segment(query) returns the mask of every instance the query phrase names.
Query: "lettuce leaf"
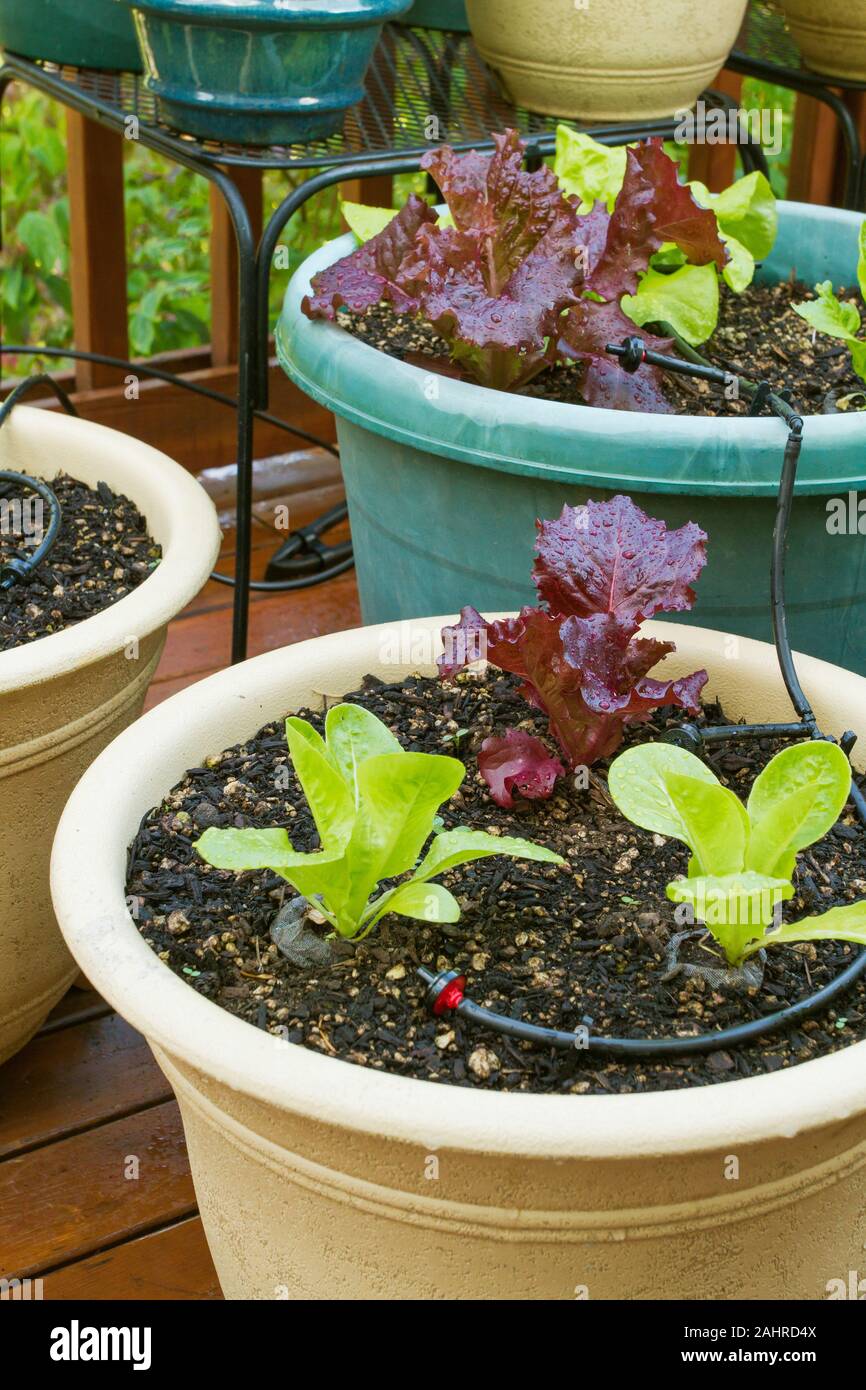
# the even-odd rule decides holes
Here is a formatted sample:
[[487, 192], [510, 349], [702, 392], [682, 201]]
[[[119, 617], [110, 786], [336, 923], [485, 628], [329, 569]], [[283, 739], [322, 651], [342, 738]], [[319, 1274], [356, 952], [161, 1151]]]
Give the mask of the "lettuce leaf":
[[[717, 292], [715, 267], [723, 268], [729, 255], [719, 236], [714, 213], [698, 206], [687, 187], [679, 181], [678, 168], [657, 139], [626, 151], [626, 173], [611, 215], [601, 202], [578, 221], [588, 295], [563, 318], [557, 348], [559, 356], [585, 364], [580, 393], [588, 404], [627, 409], [662, 412], [670, 409], [662, 388], [662, 373], [646, 366], [633, 375], [624, 373], [606, 352], [607, 345], [632, 334], [634, 320], [620, 310], [639, 296], [640, 278], [647, 270], [653, 256], [672, 246], [696, 268], [704, 267], [704, 274], [697, 282], [706, 298], [710, 283]], [[693, 333], [709, 319], [706, 304], [687, 327]], [[652, 339], [646, 344], [659, 352], [670, 351], [670, 340]], [[661, 317], [656, 308], [650, 305], [645, 322]]]
[[[400, 313], [424, 318], [448, 346], [452, 371], [495, 389], [517, 389], [558, 359], [581, 363], [580, 391], [587, 404], [659, 412], [670, 410], [658, 371], [648, 368], [626, 375], [606, 351], [608, 344], [631, 334], [634, 326], [665, 319], [693, 344], [705, 341], [715, 327], [718, 293], [713, 277], [718, 269], [734, 289], [742, 290], [753, 276], [755, 250], [770, 241], [776, 211], [766, 181], [751, 175], [717, 196], [696, 185], [703, 207], [658, 138], [636, 145], [609, 147], [562, 125], [557, 134], [556, 173], [545, 165], [531, 172], [523, 168], [524, 146], [513, 129], [494, 137], [494, 153], [458, 153], [447, 144], [431, 150], [421, 163], [440, 189], [449, 211], [443, 218], [414, 194], [399, 214], [346, 202], [343, 213], [363, 245], [316, 277], [302, 307], [308, 317], [334, 319], [341, 306], [362, 313], [384, 300]], [[671, 349], [667, 339], [654, 338], [648, 344], [661, 352]]]
[[[574, 211], [563, 202], [563, 215], [521, 259], [508, 257], [503, 246], [494, 247], [487, 238], [457, 229], [420, 229], [413, 252], [403, 264], [403, 274], [428, 321], [449, 346], [451, 356], [480, 384], [499, 389], [511, 389], [527, 381], [550, 362], [550, 341], [555, 338], [562, 310], [578, 301], [579, 273], [575, 266]], [[499, 264], [498, 276], [491, 272], [491, 263]]]
[[861, 380], [866, 381], [866, 341], [855, 337], [861, 327], [860, 314], [855, 304], [839, 300], [833, 291], [832, 282], [828, 280], [815, 285], [817, 299], [793, 304], [792, 309], [817, 331], [847, 343], [851, 354], [852, 366]]
[[729, 254], [730, 258], [722, 273], [725, 281], [733, 292], [739, 294], [743, 292], [753, 280], [756, 267], [755, 259], [751, 252], [735, 237], [720, 230], [720, 236]]
[[399, 312], [422, 315], [448, 344], [452, 360], [481, 385], [511, 390], [544, 369], [556, 344], [559, 316], [579, 300], [584, 271], [578, 261], [577, 215], [573, 203], [562, 195], [553, 172], [545, 166], [531, 173], [523, 168], [524, 147], [514, 130], [495, 136], [494, 154], [457, 153], [448, 145], [429, 151], [421, 165], [435, 179], [450, 210], [445, 226], [423, 200], [413, 196], [401, 212], [390, 220], [348, 210], [360, 236], [380, 225], [380, 229], [356, 251], [314, 277], [313, 292], [301, 305], [309, 317], [333, 318], [341, 304], [361, 313], [385, 299]]
[[549, 345], [563, 310], [578, 300], [582, 274], [576, 261], [577, 217], [573, 205], [562, 196], [552, 171], [545, 166], [531, 173], [523, 168], [523, 146], [514, 130], [495, 137], [496, 149], [491, 157], [472, 152], [461, 156], [445, 145], [425, 155], [421, 165], [435, 180], [454, 220], [453, 228], [422, 228], [402, 275], [416, 287], [423, 314], [449, 345], [453, 357], [480, 383], [506, 390], [524, 382], [550, 362]]
[[737, 180], [726, 189], [714, 194], [701, 181], [693, 180], [689, 185], [696, 200], [701, 206], [712, 210], [716, 214], [720, 232], [733, 237], [749, 251], [755, 261], [762, 260], [769, 254], [775, 242], [778, 228], [778, 216], [775, 196], [766, 177], [757, 170]]
[[600, 504], [591, 500], [581, 507], [564, 506], [558, 519], [539, 522], [532, 579], [540, 599], [552, 612], [567, 616], [588, 617], [604, 612], [636, 626], [659, 612], [689, 611], [695, 602], [694, 584], [706, 562], [706, 534], [693, 522], [671, 531], [663, 520], [648, 517], [628, 496], [618, 495]]
[[484, 740], [478, 758], [478, 768], [491, 791], [493, 799], [501, 806], [510, 807], [514, 804], [512, 792], [516, 791], [526, 799], [544, 799], [550, 797], [556, 779], [566, 773], [563, 765], [537, 737], [518, 729], [509, 729], [503, 737], [490, 737]]
[[349, 201], [341, 201], [341, 211], [343, 218], [350, 229], [361, 243], [367, 242], [383, 231], [398, 214], [398, 210], [394, 209], [374, 207]]
[[685, 265], [671, 273], [662, 273], [650, 267], [643, 276], [636, 294], [624, 296], [621, 308], [640, 328], [647, 323], [667, 323], [690, 344], [696, 346], [706, 341], [712, 334], [717, 324], [719, 307], [718, 277], [714, 265]]
[[828, 280], [815, 285], [817, 299], [801, 302], [792, 306], [799, 315], [818, 331], [845, 341], [851, 341], [861, 326], [860, 315], [855, 304], [838, 300], [833, 291], [832, 282]]
[[384, 300], [392, 304], [398, 313], [417, 312], [419, 300], [406, 286], [401, 276], [401, 268], [420, 228], [436, 222], [436, 214], [425, 201], [412, 194], [404, 207], [383, 229], [350, 255], [334, 263], [314, 277], [311, 286], [313, 293], [302, 300], [302, 310], [310, 318], [335, 319], [338, 308], [345, 306], [356, 312], [363, 312]]
[[[361, 243], [367, 242], [384, 230], [398, 214], [398, 209], [392, 208], [374, 207], [345, 200], [341, 204], [341, 213], [348, 227]], [[453, 220], [447, 212], [437, 216], [437, 225], [442, 227], [453, 225]]]
[[563, 125], [557, 125], [555, 155], [553, 168], [561, 189], [566, 196], [575, 196], [580, 200], [579, 213], [589, 212], [598, 200], [604, 203], [608, 212], [612, 211], [617, 196], [622, 186], [626, 170], [626, 145], [610, 146], [602, 144], [586, 134]]
[[610, 218], [602, 252], [586, 274], [586, 286], [608, 301], [637, 290], [639, 273], [647, 268], [651, 256], [667, 242], [674, 242], [694, 265], [702, 265], [713, 262], [721, 269], [726, 264], [727, 254], [719, 237], [715, 214], [697, 205], [687, 186], [680, 182], [677, 165], [665, 154], [661, 139], [653, 139], [634, 149], [628, 149], [626, 174]]
[[694, 753], [658, 741], [633, 746], [616, 759], [608, 773], [608, 791], [625, 817], [646, 830], [681, 840], [692, 852], [687, 875], [666, 885], [670, 900], [688, 904], [725, 950], [729, 962], [736, 964], [760, 946], [830, 937], [851, 940], [866, 940], [866, 902], [850, 915], [839, 908], [838, 930], [832, 931], [833, 912], [764, 934], [783, 901], [792, 898], [796, 853], [824, 837], [840, 816], [851, 790], [851, 768], [841, 747], [824, 740], [807, 740], [784, 748], [766, 765], [753, 784], [746, 807]]

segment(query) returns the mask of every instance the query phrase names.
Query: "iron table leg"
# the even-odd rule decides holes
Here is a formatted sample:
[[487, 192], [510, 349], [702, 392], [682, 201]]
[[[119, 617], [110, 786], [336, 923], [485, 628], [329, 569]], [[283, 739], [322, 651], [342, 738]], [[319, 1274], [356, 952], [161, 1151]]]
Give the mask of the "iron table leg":
[[249, 613], [253, 487], [253, 428], [255, 401], [258, 393], [256, 344], [257, 336], [256, 313], [256, 248], [250, 215], [234, 180], [225, 172], [214, 168], [209, 175], [225, 200], [236, 237], [238, 261], [238, 357], [236, 517], [237, 535], [231, 657], [233, 663], [245, 660], [247, 652]]
[[[844, 142], [846, 163], [843, 206], [855, 210], [861, 207], [860, 173], [863, 154], [856, 122], [841, 96], [817, 75], [752, 58], [735, 49], [726, 65], [733, 71], [793, 90], [822, 102], [832, 110], [838, 121]], [[842, 90], [866, 90], [863, 84], [846, 83], [839, 80]]]

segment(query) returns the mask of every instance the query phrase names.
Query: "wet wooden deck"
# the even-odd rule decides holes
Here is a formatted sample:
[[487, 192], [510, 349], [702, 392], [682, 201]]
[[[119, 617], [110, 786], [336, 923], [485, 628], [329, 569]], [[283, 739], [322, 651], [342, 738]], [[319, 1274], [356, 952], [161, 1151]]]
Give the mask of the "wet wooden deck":
[[[214, 1300], [222, 1297], [198, 1216], [178, 1109], [144, 1039], [91, 990], [74, 988], [59, 1004], [38, 1035], [0, 1071], [0, 1277], [40, 1279], [45, 1300]], [[211, 581], [170, 628], [164, 655], [147, 703], [152, 705], [227, 664], [230, 647], [232, 590]], [[360, 617], [352, 571], [324, 585], [287, 594], [255, 594], [251, 603], [250, 656], [315, 635], [357, 625]], [[334, 480], [290, 494], [292, 528], [306, 524], [341, 497], [339, 484]], [[254, 538], [254, 575], [260, 577], [279, 539], [268, 520], [277, 497], [259, 503]], [[226, 528], [220, 569], [230, 571], [236, 533]]]

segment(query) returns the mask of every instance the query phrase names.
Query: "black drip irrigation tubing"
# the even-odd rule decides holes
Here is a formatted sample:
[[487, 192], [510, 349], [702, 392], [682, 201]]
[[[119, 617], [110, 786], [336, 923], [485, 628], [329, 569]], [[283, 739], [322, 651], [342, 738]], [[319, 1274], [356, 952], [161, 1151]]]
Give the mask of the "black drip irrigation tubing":
[[866, 963], [865, 950], [830, 983], [815, 993], [782, 1010], [717, 1032], [685, 1037], [649, 1039], [594, 1036], [586, 1029], [570, 1032], [528, 1023], [484, 1008], [468, 998], [464, 994], [465, 977], [454, 971], [436, 973], [422, 966], [415, 971], [427, 986], [427, 1003], [433, 1013], [439, 1015], [448, 1011], [466, 1021], [516, 1039], [562, 1050], [586, 1051], [609, 1057], [662, 1059], [716, 1051], [729, 1046], [737, 1046], [799, 1022], [826, 1005], [843, 992], [860, 976]]
[[[38, 546], [30, 556], [12, 556], [0, 566], [0, 591], [9, 591], [14, 584], [26, 579], [46, 559], [58, 536], [62, 519], [62, 509], [54, 490], [44, 481], [13, 470], [0, 470], [0, 498], [8, 496], [10, 492], [23, 489], [35, 493], [49, 508], [49, 523]], [[0, 408], [0, 428], [5, 423], [14, 407], [23, 396], [36, 387], [48, 386], [55, 394], [66, 412], [73, 415], [77, 413], [67, 393], [47, 374], [37, 373], [20, 382]]]
[[[725, 388], [735, 378], [739, 390], [751, 403], [750, 413], [757, 416], [766, 406], [787, 425], [788, 431], [780, 478], [771, 558], [771, 596], [774, 640], [782, 678], [799, 721], [788, 723], [722, 726], [706, 728], [688, 722], [671, 731], [668, 740], [700, 755], [705, 743], [744, 736], [824, 739], [797, 675], [787, 631], [784, 585], [786, 543], [804, 423], [786, 396], [773, 392], [766, 382], [756, 383], [713, 366], [679, 337], [668, 325], [660, 325], [666, 336], [673, 338], [682, 356], [678, 358], [653, 352], [636, 336], [606, 347], [626, 371], [635, 372], [644, 364], [698, 377]], [[866, 947], [829, 984], [784, 1009], [717, 1032], [670, 1038], [624, 1038], [595, 1036], [585, 1027], [573, 1032], [536, 1025], [482, 1007], [465, 995], [466, 978], [455, 970], [436, 972], [420, 966], [415, 972], [426, 986], [426, 1005], [435, 1016], [449, 1014], [494, 1032], [539, 1046], [625, 1059], [670, 1059], [735, 1047], [782, 1030], [816, 1013], [846, 991], [866, 971]], [[852, 776], [850, 799], [862, 824], [866, 826], [866, 799]], [[847, 756], [856, 737], [848, 732], [839, 741]]]
[[[157, 367], [105, 354], [67, 348], [0, 344], [0, 356], [25, 354], [85, 361], [116, 368], [132, 374], [142, 374], [192, 392], [230, 408], [237, 409], [237, 401], [231, 396]], [[285, 592], [305, 589], [330, 580], [352, 568], [355, 560], [349, 555], [312, 573], [295, 579], [250, 581], [247, 589], [258, 592]], [[256, 418], [308, 442], [339, 458], [339, 452], [332, 444], [261, 409], [256, 409], [252, 412]], [[45, 374], [27, 380], [32, 384], [38, 381], [51, 387], [72, 414], [76, 413], [67, 395], [58, 384]], [[235, 577], [214, 571], [209, 578], [230, 588], [236, 585]], [[18, 391], [17, 386], [5, 404], [9, 406]], [[312, 533], [314, 526], [306, 529]]]

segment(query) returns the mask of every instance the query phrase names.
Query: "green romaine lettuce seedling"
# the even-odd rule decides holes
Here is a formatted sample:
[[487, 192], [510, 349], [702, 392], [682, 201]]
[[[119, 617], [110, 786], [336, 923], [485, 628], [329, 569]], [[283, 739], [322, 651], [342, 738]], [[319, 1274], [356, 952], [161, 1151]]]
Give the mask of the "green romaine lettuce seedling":
[[611, 765], [608, 784], [611, 796], [623, 814], [637, 826], [683, 841], [691, 851], [687, 878], [676, 879], [666, 886], [669, 899], [689, 904], [723, 948], [730, 963], [737, 964], [764, 946], [835, 937], [866, 945], [866, 900], [766, 932], [782, 901], [793, 896], [792, 880], [797, 852], [823, 837], [836, 821], [850, 792], [851, 773], [847, 758], [838, 746], [822, 740], [791, 745], [775, 756], [755, 780], [746, 807], [692, 752], [664, 743], [650, 743], [627, 750]]
[[[851, 354], [852, 367], [861, 380], [866, 381], [866, 341], [856, 336], [861, 330], [861, 315], [855, 304], [839, 300], [833, 291], [832, 282], [828, 280], [815, 285], [816, 299], [793, 304], [793, 310], [818, 332], [846, 343]], [[857, 275], [861, 297], [866, 301], [866, 221], [859, 229]]]
[[649, 323], [667, 323], [688, 343], [695, 345], [705, 342], [712, 333], [718, 321], [719, 303], [718, 272], [714, 264], [698, 266], [684, 264], [668, 272], [650, 267], [643, 276], [636, 294], [623, 296], [620, 307], [639, 328]]
[[[461, 761], [446, 756], [405, 751], [381, 720], [361, 706], [343, 702], [327, 711], [324, 739], [304, 718], [286, 719], [287, 741], [294, 769], [304, 791], [319, 835], [321, 850], [309, 853], [293, 850], [285, 829], [208, 829], [194, 846], [203, 859], [216, 868], [238, 871], [269, 869], [287, 879], [305, 898], [315, 898], [317, 908], [340, 936], [357, 939], [367, 934], [387, 911], [431, 922], [455, 922], [461, 913], [453, 894], [430, 879], [461, 864], [496, 854], [562, 864], [561, 856], [527, 841], [460, 828], [436, 834], [423, 859], [418, 862], [423, 846], [435, 828], [437, 810], [460, 787], [465, 771]], [[378, 883], [407, 874], [411, 877], [373, 897]]]

